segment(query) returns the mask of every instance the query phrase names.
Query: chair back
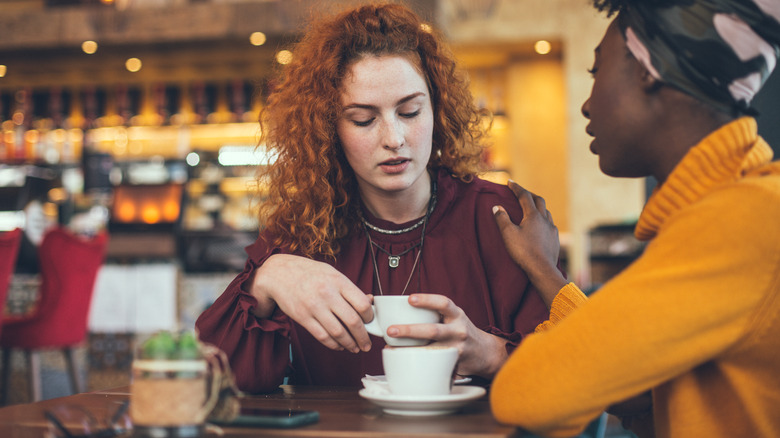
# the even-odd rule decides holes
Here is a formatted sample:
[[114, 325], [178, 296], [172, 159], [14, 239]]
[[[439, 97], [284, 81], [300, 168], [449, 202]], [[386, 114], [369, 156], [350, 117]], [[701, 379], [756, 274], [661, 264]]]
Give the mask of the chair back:
[[86, 338], [88, 315], [97, 274], [104, 260], [108, 239], [107, 233], [103, 232], [92, 238], [77, 235], [62, 227], [56, 227], [46, 232], [39, 249], [41, 284], [34, 314], [17, 323], [9, 324], [0, 336], [2, 345], [26, 349], [53, 348], [73, 345], [81, 342]]
[[22, 236], [22, 231], [19, 227], [15, 229], [7, 232], [0, 233], [0, 318], [1, 320], [5, 307], [6, 299], [16, 263]]

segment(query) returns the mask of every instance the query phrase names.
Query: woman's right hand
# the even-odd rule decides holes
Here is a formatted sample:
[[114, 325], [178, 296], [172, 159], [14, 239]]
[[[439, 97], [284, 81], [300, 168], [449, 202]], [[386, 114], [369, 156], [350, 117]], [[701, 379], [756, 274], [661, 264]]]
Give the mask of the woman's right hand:
[[364, 326], [364, 321], [369, 322], [373, 317], [370, 298], [345, 276], [330, 265], [300, 256], [284, 254], [275, 254], [268, 258], [262, 266], [255, 271], [251, 293], [259, 301], [254, 313], [259, 317], [270, 317], [276, 305], [287, 315], [307, 330], [325, 346], [334, 350], [346, 350], [356, 353], [370, 350], [371, 342]]

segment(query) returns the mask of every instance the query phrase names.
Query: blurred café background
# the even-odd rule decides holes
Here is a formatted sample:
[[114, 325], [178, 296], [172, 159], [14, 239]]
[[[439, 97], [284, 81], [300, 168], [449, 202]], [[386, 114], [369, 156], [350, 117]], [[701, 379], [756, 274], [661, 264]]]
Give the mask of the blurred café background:
[[[140, 335], [158, 330], [190, 330], [200, 312], [215, 299], [243, 266], [244, 249], [257, 235], [255, 171], [273, 158], [258, 147], [258, 116], [274, 71], [293, 56], [288, 50], [311, 14], [362, 2], [302, 0], [0, 0], [0, 232], [23, 229], [13, 271], [0, 287], [8, 286], [2, 319], [21, 318], [41, 307], [41, 243], [48, 231], [60, 226], [84, 236], [108, 233], [104, 262], [96, 274], [86, 321], [87, 335], [75, 348], [76, 372], [88, 390], [127, 385], [134, 341]], [[632, 228], [654, 183], [643, 180], [612, 179], [601, 174], [579, 109], [590, 93], [593, 54], [608, 20], [595, 12], [588, 0], [415, 0], [406, 2], [445, 34], [462, 66], [468, 73], [476, 102], [494, 114], [485, 177], [503, 184], [509, 177], [545, 197], [561, 232], [563, 262], [570, 277], [591, 292], [642, 252], [642, 245], [632, 237]], [[775, 77], [757, 99], [760, 132], [775, 146], [780, 145], [780, 79]], [[66, 362], [54, 349], [42, 354], [43, 399], [69, 394]], [[3, 363], [11, 372], [3, 390], [10, 390], [6, 404], [29, 401], [26, 356], [4, 348]]]

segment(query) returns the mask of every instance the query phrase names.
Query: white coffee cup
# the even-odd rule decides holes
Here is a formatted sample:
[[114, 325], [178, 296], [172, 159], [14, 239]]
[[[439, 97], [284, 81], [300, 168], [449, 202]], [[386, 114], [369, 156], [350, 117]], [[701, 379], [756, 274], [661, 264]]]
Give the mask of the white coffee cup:
[[375, 296], [372, 308], [374, 313], [374, 317], [371, 322], [365, 324], [365, 328], [370, 334], [384, 338], [385, 342], [389, 345], [394, 346], [418, 346], [427, 344], [430, 340], [409, 338], [397, 338], [387, 336], [386, 331], [389, 326], [400, 324], [415, 324], [438, 323], [440, 319], [438, 312], [432, 310], [414, 307], [408, 303], [408, 296], [403, 296], [395, 295], [393, 296]]
[[383, 367], [391, 394], [402, 396], [442, 396], [450, 394], [452, 385], [453, 371], [458, 358], [457, 347], [428, 346], [398, 348], [388, 347], [382, 350]]

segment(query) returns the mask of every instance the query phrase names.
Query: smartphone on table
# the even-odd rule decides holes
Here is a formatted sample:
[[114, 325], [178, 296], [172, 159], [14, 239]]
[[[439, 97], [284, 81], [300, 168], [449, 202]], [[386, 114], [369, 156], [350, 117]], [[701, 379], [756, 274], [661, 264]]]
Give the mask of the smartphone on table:
[[223, 422], [214, 422], [224, 426], [249, 427], [290, 428], [316, 423], [319, 419], [319, 412], [311, 410], [276, 409], [249, 407], [241, 407], [239, 414], [234, 420]]

